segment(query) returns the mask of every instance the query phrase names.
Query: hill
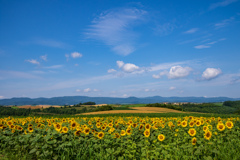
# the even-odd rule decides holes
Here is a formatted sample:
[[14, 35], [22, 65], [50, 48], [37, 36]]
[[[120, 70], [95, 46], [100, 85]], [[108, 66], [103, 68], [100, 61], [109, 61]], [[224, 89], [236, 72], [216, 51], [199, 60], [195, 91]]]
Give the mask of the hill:
[[240, 98], [217, 97], [206, 98], [204, 97], [163, 97], [159, 96], [147, 97], [140, 98], [136, 97], [121, 98], [107, 97], [98, 97], [78, 96], [65, 96], [63, 97], [43, 98], [21, 98], [1, 99], [0, 101], [0, 105], [69, 105], [87, 102], [92, 101], [90, 102], [95, 102], [98, 104], [104, 104], [102, 103], [109, 104], [144, 104], [151, 103], [172, 102], [192, 102], [199, 103], [214, 102], [218, 102], [231, 101], [240, 100]]

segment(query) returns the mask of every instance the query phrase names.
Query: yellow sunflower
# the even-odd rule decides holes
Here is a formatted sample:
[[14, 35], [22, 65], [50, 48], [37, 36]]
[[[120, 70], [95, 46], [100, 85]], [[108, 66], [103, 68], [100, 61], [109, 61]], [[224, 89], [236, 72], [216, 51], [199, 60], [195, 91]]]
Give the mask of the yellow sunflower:
[[158, 135], [158, 140], [161, 141], [165, 140], [165, 136], [163, 134], [159, 134], [161, 135]]
[[208, 131], [205, 132], [204, 137], [206, 140], [210, 140], [211, 136], [212, 136], [212, 132], [208, 130]]
[[100, 140], [101, 139], [104, 137], [104, 133], [103, 132], [99, 132], [97, 136]]
[[192, 138], [192, 145], [196, 145], [197, 140], [194, 136], [194, 138]]
[[145, 126], [146, 131], [147, 130], [150, 130], [151, 129], [151, 125], [147, 123]]
[[220, 131], [224, 131], [225, 129], [225, 125], [222, 123], [218, 123], [217, 125], [217, 129]]
[[181, 122], [181, 126], [184, 127], [188, 126], [187, 125], [187, 120], [186, 122], [185, 120]]
[[76, 130], [78, 131], [75, 131], [74, 135], [76, 136], [80, 136], [81, 130]]
[[128, 135], [131, 135], [132, 133], [132, 129], [130, 128], [129, 127], [126, 131], [127, 136]]
[[193, 128], [191, 128], [191, 130], [190, 128], [188, 132], [190, 136], [195, 136], [196, 134], [196, 130]]
[[144, 135], [147, 139], [150, 135], [150, 131], [151, 130], [147, 129], [144, 131]]
[[125, 136], [126, 134], [125, 130], [121, 130], [120, 134], [122, 135], [120, 136]]
[[28, 130], [29, 132], [33, 132], [34, 131], [32, 127], [28, 127]]
[[62, 131], [63, 133], [67, 133], [68, 132], [68, 128], [64, 126], [63, 128], [62, 126]]
[[231, 121], [227, 121], [225, 124], [228, 129], [232, 129], [234, 126], [232, 122]]

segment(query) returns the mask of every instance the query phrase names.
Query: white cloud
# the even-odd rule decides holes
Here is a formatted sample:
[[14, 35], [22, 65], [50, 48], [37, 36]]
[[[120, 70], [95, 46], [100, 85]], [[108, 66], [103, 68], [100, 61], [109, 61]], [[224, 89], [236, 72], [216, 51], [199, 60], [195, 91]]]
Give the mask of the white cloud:
[[0, 99], [4, 99], [5, 97], [4, 96], [0, 96]]
[[167, 76], [168, 76], [169, 80], [170, 79], [182, 78], [188, 76], [192, 70], [190, 67], [173, 66], [172, 68], [171, 66], [171, 68]]
[[98, 92], [100, 90], [97, 89], [93, 89], [94, 92]]
[[151, 76], [156, 79], [162, 78], [159, 76], [161, 75], [155, 75], [155, 74]]
[[143, 91], [148, 92], [150, 91], [150, 89], [146, 89]]
[[217, 29], [225, 27], [235, 20], [235, 18], [234, 17], [230, 17], [229, 19], [222, 20], [221, 22], [214, 24], [216, 30]]
[[47, 55], [42, 55], [44, 56], [40, 56], [41, 59], [45, 61], [47, 61]]
[[36, 60], [33, 59], [29, 60], [24, 60], [26, 61], [33, 64], [39, 64], [37, 65], [41, 64]]
[[184, 32], [186, 34], [191, 34], [196, 32], [197, 30], [198, 32], [198, 28], [193, 28]]
[[140, 71], [141, 74], [142, 72], [143, 71], [139, 69], [141, 68], [139, 67], [134, 64], [130, 63], [126, 63], [126, 64], [122, 61], [118, 61], [116, 62], [118, 67], [122, 69], [122, 71], [123, 71], [127, 73], [131, 73], [136, 71]]
[[36, 76], [35, 75], [25, 72], [17, 71], [1, 70], [0, 71], [0, 79], [12, 79], [16, 78], [17, 79], [21, 78], [26, 79], [39, 79], [42, 77]]
[[212, 10], [219, 7], [223, 7], [235, 2], [239, 1], [237, 0], [225, 0], [223, 1], [211, 4], [209, 8], [209, 10]]
[[116, 62], [118, 67], [121, 68], [124, 64], [124, 62], [122, 61], [118, 61]]
[[131, 73], [132, 72], [139, 70], [139, 67], [134, 64], [128, 63], [127, 63], [123, 65], [122, 70], [125, 72]]
[[63, 67], [63, 65], [51, 65], [53, 66], [48, 66], [42, 68], [49, 69], [58, 69]]
[[71, 52], [71, 57], [74, 58], [81, 58], [82, 56], [82, 54], [78, 52], [73, 52], [72, 54]]
[[202, 45], [197, 45], [199, 46], [196, 46], [193, 48], [200, 49], [210, 48], [212, 46]]
[[118, 54], [123, 55], [125, 56], [130, 54], [135, 51], [134, 43], [136, 36], [136, 35], [130, 28], [134, 26], [138, 22], [143, 19], [143, 17], [146, 13], [146, 11], [135, 8], [120, 8], [122, 9], [118, 9], [110, 10], [101, 14], [101, 15], [93, 20], [92, 23], [88, 29], [86, 35], [90, 38], [102, 41], [103, 42], [107, 45], [111, 46], [111, 49]]
[[176, 88], [177, 87], [173, 87], [173, 86], [168, 89], [170, 90], [175, 90]]
[[80, 89], [76, 89], [76, 92], [81, 92], [81, 90]]
[[33, 43], [44, 46], [52, 47], [57, 48], [64, 48], [68, 47], [68, 45], [62, 42], [54, 40], [46, 39], [37, 39], [36, 41], [35, 39]]
[[84, 92], [90, 92], [92, 90], [89, 88], [87, 88], [82, 91]]
[[111, 73], [115, 73], [117, 71], [114, 69], [110, 69], [106, 72]]
[[166, 70], [161, 72], [157, 75], [153, 74], [155, 75], [152, 75], [153, 78], [158, 79], [165, 75], [170, 79], [176, 79], [185, 77], [189, 75], [192, 70], [190, 67], [172, 66], [174, 67], [171, 67], [169, 72], [167, 71]]
[[206, 80], [210, 80], [215, 78], [222, 73], [221, 69], [217, 68], [219, 69], [213, 68], [208, 68], [203, 72], [202, 77], [202, 78]]
[[122, 97], [127, 98], [129, 96], [127, 94], [123, 94]]

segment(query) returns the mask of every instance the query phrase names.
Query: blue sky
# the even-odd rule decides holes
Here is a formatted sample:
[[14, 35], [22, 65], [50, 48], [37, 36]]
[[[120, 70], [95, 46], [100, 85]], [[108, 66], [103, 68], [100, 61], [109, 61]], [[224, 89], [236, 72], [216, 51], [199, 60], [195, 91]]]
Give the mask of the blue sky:
[[117, 97], [125, 97], [134, 96], [138, 97], [157, 96], [198, 96], [213, 97], [217, 96], [240, 97], [240, 0], [209, 0], [158, 1], [154, 0], [146, 1], [127, 1], [123, 0], [109, 1], [105, 0], [99, 1], [95, 0], [89, 1], [61, 1], [55, 0], [25, 1], [0, 0], [0, 98], [25, 97], [48, 97], [82, 95], [86, 96]]

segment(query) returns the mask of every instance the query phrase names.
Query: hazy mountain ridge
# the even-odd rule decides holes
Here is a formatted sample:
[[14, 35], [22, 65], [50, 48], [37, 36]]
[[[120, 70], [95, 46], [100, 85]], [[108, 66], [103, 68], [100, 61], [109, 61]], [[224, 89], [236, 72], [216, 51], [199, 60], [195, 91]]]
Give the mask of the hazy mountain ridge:
[[147, 97], [137, 98], [139, 97], [118, 98], [112, 97], [97, 97], [77, 96], [63, 96], [65, 97], [61, 97], [43, 98], [44, 97], [38, 98], [18, 98], [4, 99], [0, 100], [0, 105], [45, 105], [43, 104], [50, 105], [68, 105], [82, 103], [90, 101], [96, 102], [98, 104], [104, 104], [102, 103], [111, 104], [130, 104], [147, 103], [151, 103], [170, 102], [194, 102], [198, 103], [209, 102], [221, 102], [230, 100], [231, 101], [240, 100], [240, 98], [217, 97], [212, 97], [208, 98], [202, 97], [163, 97], [159, 96]]

